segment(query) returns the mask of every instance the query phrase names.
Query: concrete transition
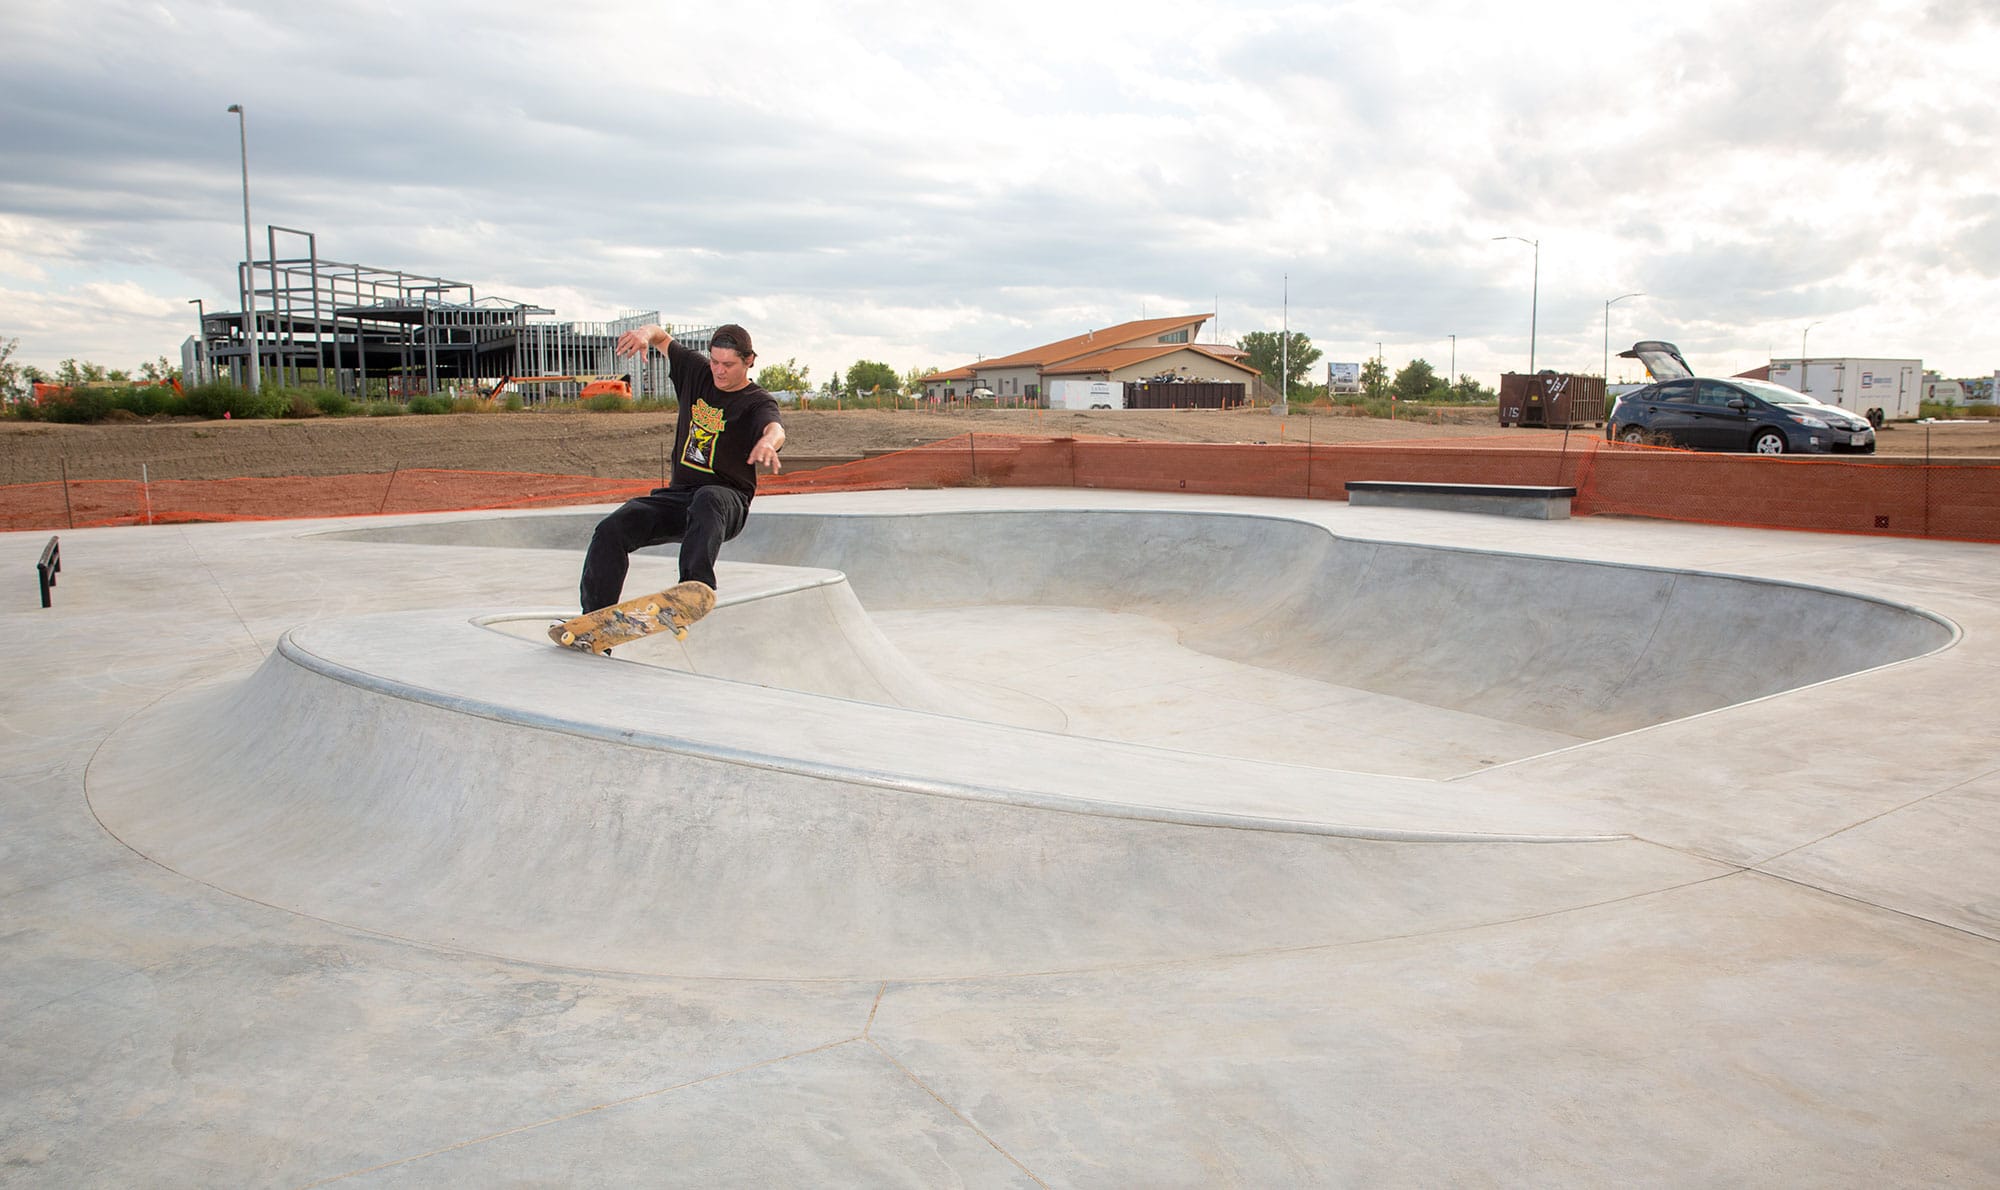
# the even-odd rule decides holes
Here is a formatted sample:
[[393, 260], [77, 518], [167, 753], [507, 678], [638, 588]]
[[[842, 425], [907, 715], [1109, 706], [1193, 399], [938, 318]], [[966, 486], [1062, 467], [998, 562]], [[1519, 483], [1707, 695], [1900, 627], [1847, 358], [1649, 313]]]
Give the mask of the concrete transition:
[[[24, 742], [25, 695], [13, 695], [12, 825], [58, 838], [28, 883], [9, 885], [16, 1053], [0, 1158], [50, 1180], [266, 1181], [643, 1180], [670, 1158], [685, 1180], [1245, 1186], [1369, 1182], [1739, 1182], [1781, 1166], [1812, 1182], [2000, 1179], [1993, 1117], [2000, 926], [2000, 757], [1970, 725], [2000, 700], [1999, 559], [1986, 547], [1247, 500], [971, 491], [766, 499], [726, 556], [719, 607], [682, 642], [659, 635], [593, 659], [545, 643], [598, 510], [77, 534], [52, 618], [85, 618], [131, 592], [91, 574], [107, 553], [143, 570], [169, 549], [199, 558], [171, 615], [247, 633], [259, 651], [121, 643], [117, 682], [66, 683], [63, 649], [20, 631], [12, 654], [56, 705], [112, 707], [46, 748]], [[258, 998], [279, 1053], [181, 1053], [209, 999]], [[369, 1088], [430, 1077], [439, 1049], [471, 1046], [462, 1089], [390, 1121]], [[329, 1117], [270, 1065], [298, 1061], [347, 1103]], [[107, 1012], [166, 1068], [91, 1048]], [[74, 925], [51, 890], [109, 885], [82, 903], [112, 924]], [[133, 1001], [120, 981], [166, 963], [190, 973]], [[648, 551], [627, 588], [673, 581], [671, 551]], [[196, 1127], [216, 1143], [190, 1155], [144, 1142]], [[529, 1002], [553, 996], [566, 1007], [516, 1045]], [[111, 984], [56, 975], [78, 960], [103, 965]], [[165, 941], [109, 944], [180, 915]], [[266, 1095], [294, 1115], [280, 1128], [249, 1103]], [[343, 995], [378, 1008], [319, 1020]], [[663, 1046], [656, 1072], [619, 1042]]]
[[[1582, 863], [1624, 896], [1638, 865], [1586, 821], [1527, 801], [1471, 801], [1425, 782], [1026, 733], [1061, 725], [1061, 704], [1019, 689], [999, 663], [963, 696], [904, 656], [866, 610], [1055, 606], [1111, 610], [1172, 625], [1184, 649], [1500, 725], [1588, 738], [1634, 729], [1910, 657], [1948, 643], [1949, 627], [1916, 611], [1837, 592], [1721, 576], [1344, 540], [1288, 519], [1184, 513], [1014, 513], [897, 517], [771, 515], [737, 553], [767, 564], [683, 645], [663, 634], [629, 655], [658, 665], [581, 666], [536, 644], [549, 618], [405, 612], [297, 627], [249, 679], [167, 702], [112, 738], [93, 764], [91, 802], [108, 829], [144, 855], [236, 894], [365, 929], [533, 961], [623, 971], [788, 978], [926, 978], [1199, 956], [1311, 944], [1377, 927], [1402, 895], [1435, 912], [1439, 872], [1493, 867], [1453, 920], [1467, 924], [1546, 909], [1550, 874]], [[588, 532], [589, 519], [541, 517], [472, 527], [567, 546]], [[1007, 624], [982, 613], [959, 616], [953, 635], [1007, 634]], [[1506, 840], [1593, 844], [1563, 862]], [[1370, 869], [1367, 922], [1341, 886]], [[1035, 656], [999, 641], [982, 651], [1031, 667]], [[1385, 838], [1456, 845], [1384, 849]], [[796, 691], [866, 702], [829, 707]]]

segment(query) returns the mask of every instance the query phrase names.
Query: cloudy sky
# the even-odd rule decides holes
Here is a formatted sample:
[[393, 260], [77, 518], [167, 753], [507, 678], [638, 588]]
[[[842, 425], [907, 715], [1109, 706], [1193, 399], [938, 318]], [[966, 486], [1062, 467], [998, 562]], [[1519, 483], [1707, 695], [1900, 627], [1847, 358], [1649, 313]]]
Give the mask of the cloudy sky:
[[583, 320], [654, 308], [671, 322], [743, 321], [767, 364], [794, 357], [819, 380], [863, 357], [907, 368], [957, 365], [1132, 318], [1217, 310], [1224, 340], [1288, 322], [1336, 360], [1427, 358], [1488, 382], [1527, 366], [1534, 304], [1536, 366], [1588, 372], [1602, 367], [1606, 300], [1641, 290], [1609, 311], [1612, 352], [1642, 336], [1676, 340], [1701, 371], [1736, 372], [1809, 346], [1812, 354], [1916, 358], [1952, 377], [2000, 369], [2000, 25], [1992, 0], [1690, 0], [1664, 5], [1547, 0], [1404, 3], [902, 3], [321, 0], [306, 4], [7, 0], [0, 17], [0, 336], [44, 368], [70, 356], [122, 368], [178, 349], [195, 324], [190, 298], [231, 310], [243, 234], [235, 102], [248, 110], [251, 204], [261, 253], [265, 223], [314, 231], [322, 257], [444, 276]]

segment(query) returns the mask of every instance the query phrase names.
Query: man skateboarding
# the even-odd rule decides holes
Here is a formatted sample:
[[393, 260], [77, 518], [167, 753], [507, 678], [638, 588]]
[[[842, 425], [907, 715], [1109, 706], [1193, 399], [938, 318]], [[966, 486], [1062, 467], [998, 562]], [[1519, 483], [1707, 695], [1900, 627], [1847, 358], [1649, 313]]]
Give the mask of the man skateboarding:
[[664, 349], [679, 402], [670, 485], [629, 501], [598, 523], [585, 557], [580, 584], [581, 609], [588, 614], [618, 604], [633, 550], [679, 541], [680, 603], [706, 611], [713, 603], [716, 561], [723, 543], [742, 532], [756, 488], [758, 466], [780, 471], [779, 452], [787, 439], [775, 400], [749, 377], [756, 357], [749, 332], [729, 323], [714, 331], [707, 357], [674, 341], [664, 328], [653, 324], [623, 333], [615, 346], [620, 358]]

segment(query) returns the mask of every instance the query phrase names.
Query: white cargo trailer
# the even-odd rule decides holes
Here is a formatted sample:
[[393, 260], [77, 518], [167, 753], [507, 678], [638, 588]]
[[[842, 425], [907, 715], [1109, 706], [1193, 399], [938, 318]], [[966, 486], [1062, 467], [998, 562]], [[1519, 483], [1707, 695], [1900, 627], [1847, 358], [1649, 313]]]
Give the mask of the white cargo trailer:
[[1121, 409], [1126, 408], [1122, 382], [1100, 381], [1060, 380], [1049, 383], [1049, 409]]
[[1886, 419], [1913, 419], [1919, 416], [1924, 387], [1921, 359], [1824, 358], [1795, 358], [1771, 360], [1770, 381], [1861, 415], [1872, 409], [1881, 409]]

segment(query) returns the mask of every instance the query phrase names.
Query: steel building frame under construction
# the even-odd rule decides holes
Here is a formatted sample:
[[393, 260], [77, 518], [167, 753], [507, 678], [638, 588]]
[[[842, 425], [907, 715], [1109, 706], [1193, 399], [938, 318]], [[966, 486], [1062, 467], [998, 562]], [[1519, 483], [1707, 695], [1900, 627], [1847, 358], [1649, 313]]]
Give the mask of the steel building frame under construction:
[[[671, 394], [665, 357], [651, 353], [643, 369], [614, 356], [614, 343], [623, 331], [661, 320], [657, 311], [627, 311], [609, 322], [560, 322], [549, 308], [476, 294], [471, 283], [318, 257], [313, 233], [269, 225], [267, 259], [238, 263], [238, 294], [247, 294], [255, 330], [258, 371], [278, 383], [330, 385], [351, 396], [402, 399], [425, 394], [482, 392], [503, 379], [545, 376], [626, 376], [635, 397]], [[243, 312], [205, 312], [196, 357], [240, 384], [248, 381], [251, 353]], [[523, 386], [521, 395], [530, 402], [573, 397], [585, 381]], [[680, 343], [705, 352], [713, 327], [669, 327]], [[279, 234], [304, 238], [307, 254], [282, 259], [276, 254]]]

